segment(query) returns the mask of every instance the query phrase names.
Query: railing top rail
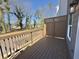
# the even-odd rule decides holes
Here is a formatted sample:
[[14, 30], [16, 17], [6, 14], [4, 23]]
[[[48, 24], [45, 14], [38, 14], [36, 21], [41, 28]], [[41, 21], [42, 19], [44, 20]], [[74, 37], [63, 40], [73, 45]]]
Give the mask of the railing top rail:
[[8, 38], [15, 36], [18, 36], [24, 34], [22, 35], [34, 32], [41, 30], [43, 29], [35, 29], [33, 30], [28, 30], [30, 31], [25, 30], [16, 32], [9, 33], [1, 35], [0, 36], [0, 40], [2, 40]]

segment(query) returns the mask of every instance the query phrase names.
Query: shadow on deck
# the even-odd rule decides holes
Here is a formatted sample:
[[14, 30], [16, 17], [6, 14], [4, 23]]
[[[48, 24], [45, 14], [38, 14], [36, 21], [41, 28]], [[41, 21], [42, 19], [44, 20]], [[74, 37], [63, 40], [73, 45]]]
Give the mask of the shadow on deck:
[[35, 44], [33, 46], [29, 47], [25, 50], [23, 51], [16, 57], [13, 59], [70, 59], [69, 56], [69, 55], [66, 43], [64, 39], [59, 39], [47, 37], [48, 38], [44, 38], [40, 40]]

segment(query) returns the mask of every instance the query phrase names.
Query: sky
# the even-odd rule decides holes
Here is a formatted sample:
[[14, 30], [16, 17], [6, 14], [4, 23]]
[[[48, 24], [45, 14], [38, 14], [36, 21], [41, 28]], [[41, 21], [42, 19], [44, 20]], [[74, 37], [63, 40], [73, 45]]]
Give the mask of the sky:
[[[59, 0], [16, 0], [16, 4], [22, 7], [25, 11], [26, 13], [27, 11], [31, 14], [34, 14], [36, 10], [41, 9], [44, 14], [44, 17], [48, 18], [46, 17], [52, 17], [56, 16], [56, 14], [59, 8]], [[10, 3], [11, 11], [15, 10], [14, 9], [14, 5], [15, 5], [13, 0], [10, 0]], [[13, 15], [11, 15], [11, 19], [12, 19], [11, 23], [15, 23], [17, 20], [16, 21], [17, 18]], [[52, 8], [50, 10], [48, 7], [48, 3], [51, 3], [52, 4]], [[25, 22], [24, 20], [23, 23]], [[34, 18], [34, 17], [33, 16], [33, 18]]]

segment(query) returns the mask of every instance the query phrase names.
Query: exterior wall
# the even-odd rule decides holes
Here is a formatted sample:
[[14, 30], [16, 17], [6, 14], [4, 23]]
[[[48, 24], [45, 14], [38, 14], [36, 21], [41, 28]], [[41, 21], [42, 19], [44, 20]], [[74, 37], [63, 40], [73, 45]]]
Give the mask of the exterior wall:
[[74, 55], [74, 59], [79, 59], [79, 15], [78, 17], [78, 22], [77, 31], [75, 44]]
[[69, 0], [59, 0], [59, 10], [57, 15], [60, 16], [67, 15], [67, 1]]
[[[72, 15], [72, 28], [71, 41], [69, 39], [67, 35], [66, 39], [69, 50], [69, 54], [70, 52], [71, 59], [73, 59], [75, 54], [74, 55], [75, 51], [75, 48], [76, 44], [75, 46], [76, 42], [77, 38], [76, 40], [77, 36], [76, 38], [77, 34], [78, 24], [78, 14], [76, 14], [79, 12], [77, 12], [73, 14]], [[69, 13], [70, 11], [69, 12], [70, 9], [70, 3], [74, 0], [68, 0], [67, 15], [71, 14]], [[69, 20], [69, 19], [68, 18], [68, 20]], [[78, 59], [79, 59], [79, 58], [78, 57]]]
[[71, 58], [72, 59], [74, 55], [75, 44], [77, 31], [78, 18], [78, 17], [76, 13], [74, 15], [73, 13], [72, 21], [73, 19], [72, 24], [72, 31], [71, 38], [71, 42], [68, 37], [67, 35], [67, 41], [68, 47], [70, 52]]

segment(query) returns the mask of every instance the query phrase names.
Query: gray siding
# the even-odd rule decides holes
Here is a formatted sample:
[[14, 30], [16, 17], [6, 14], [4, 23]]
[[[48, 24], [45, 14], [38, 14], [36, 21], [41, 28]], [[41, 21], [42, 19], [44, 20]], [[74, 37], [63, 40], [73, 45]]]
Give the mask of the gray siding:
[[77, 31], [75, 44], [74, 55], [74, 59], [79, 59], [79, 15], [78, 17], [78, 22]]
[[[77, 31], [78, 18], [78, 14], [76, 13], [74, 14], [73, 15], [72, 20], [73, 18], [72, 25], [72, 36], [71, 34], [72, 37], [70, 42], [68, 37], [66, 37], [66, 39], [67, 43], [71, 57], [71, 59], [73, 59], [75, 47], [75, 44]], [[69, 16], [70, 12], [70, 3], [74, 0], [68, 0], [68, 2], [67, 13]]]
[[67, 42], [70, 54], [73, 59], [74, 54], [75, 44], [76, 39], [77, 29], [78, 19], [78, 15], [76, 13], [72, 15], [74, 16], [71, 18], [73, 18], [72, 25], [72, 32], [71, 37], [72, 35], [71, 40], [70, 42], [68, 36], [67, 38]]

